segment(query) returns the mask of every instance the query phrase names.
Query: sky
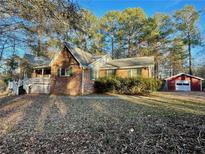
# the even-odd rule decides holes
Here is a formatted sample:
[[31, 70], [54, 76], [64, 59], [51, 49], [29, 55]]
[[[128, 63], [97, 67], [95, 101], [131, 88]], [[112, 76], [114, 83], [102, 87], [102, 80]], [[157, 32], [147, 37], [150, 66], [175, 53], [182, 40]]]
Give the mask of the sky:
[[[73, 1], [78, 3], [81, 8], [84, 8], [89, 10], [92, 12], [99, 18], [106, 14], [108, 11], [115, 10], [121, 11], [127, 8], [131, 8], [138, 7], [142, 8], [148, 16], [152, 17], [155, 13], [166, 13], [172, 15], [176, 10], [181, 9], [185, 6], [188, 5], [192, 5], [198, 10], [202, 10], [203, 12], [200, 16], [200, 17], [198, 25], [200, 29], [204, 43], [205, 45], [205, 0], [73, 0]], [[198, 65], [198, 64], [205, 63], [205, 47], [196, 47], [198, 48], [193, 48], [192, 51], [194, 59], [194, 63]], [[24, 50], [24, 48], [20, 49], [17, 49], [19, 55], [22, 56], [24, 55], [25, 51], [27, 51], [26, 46]], [[203, 55], [202, 53], [203, 50]]]
[[[202, 14], [200, 16], [199, 23], [198, 21], [198, 26], [200, 29], [203, 38], [205, 39], [205, 0], [76, 0], [80, 7], [85, 8], [89, 10], [94, 13], [97, 17], [101, 17], [109, 11], [114, 10], [122, 11], [123, 10], [127, 8], [131, 8], [138, 7], [142, 8], [149, 17], [151, 17], [156, 13], [166, 13], [172, 15], [176, 10], [181, 9], [185, 6], [188, 5], [192, 5], [198, 10], [202, 10]], [[194, 48], [193, 51], [193, 56], [195, 61], [197, 62], [201, 62], [205, 61], [204, 57], [198, 55], [202, 55], [202, 51], [205, 56], [205, 49], [200, 47], [198, 48]]]

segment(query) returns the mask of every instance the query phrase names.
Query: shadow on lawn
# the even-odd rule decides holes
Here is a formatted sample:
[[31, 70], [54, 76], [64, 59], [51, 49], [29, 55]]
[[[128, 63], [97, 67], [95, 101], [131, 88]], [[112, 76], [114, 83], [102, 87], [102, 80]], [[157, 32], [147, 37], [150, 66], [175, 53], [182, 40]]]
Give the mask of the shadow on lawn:
[[136, 96], [117, 95], [113, 95], [127, 102], [128, 103], [132, 103], [132, 104], [145, 106], [152, 109], [155, 109], [156, 113], [159, 112], [159, 113], [163, 111], [164, 113], [175, 112], [182, 114], [185, 113], [196, 115], [205, 115], [205, 101], [204, 103], [200, 102], [200, 103], [187, 100], [179, 100], [168, 98], [152, 97]]
[[45, 104], [43, 105], [40, 113], [37, 119], [37, 123], [35, 127], [35, 130], [41, 133], [43, 132], [46, 121], [48, 118], [48, 116], [52, 113], [50, 113], [52, 108], [55, 106], [58, 110], [58, 114], [59, 113], [61, 118], [64, 118], [67, 113], [68, 113], [68, 109], [67, 107], [61, 98], [54, 95], [51, 95], [46, 98], [48, 100], [43, 100], [46, 102], [41, 102]]
[[11, 103], [9, 102], [15, 99], [19, 99], [18, 98], [17, 96], [3, 96], [5, 97], [1, 97], [0, 100], [0, 107], [1, 107], [8, 104], [9, 103]]
[[[169, 100], [156, 97], [130, 96], [119, 95], [98, 97], [86, 96], [73, 97], [65, 96], [41, 95], [26, 95], [12, 99], [0, 108], [0, 115], [5, 114], [0, 117], [0, 131], [3, 127], [5, 131], [0, 136], [3, 140], [9, 142], [2, 147], [11, 150], [15, 149], [16, 145], [21, 149], [29, 153], [39, 153], [43, 151], [48, 153], [53, 151], [54, 147], [59, 149], [59, 153], [67, 153], [63, 150], [75, 149], [74, 153], [79, 153], [86, 149], [88, 153], [95, 153], [99, 148], [102, 152], [119, 153], [124, 149], [124, 153], [130, 153], [134, 152], [145, 153], [153, 152], [158, 153], [181, 153], [188, 150], [187, 153], [194, 153], [196, 145], [201, 148], [197, 151], [203, 150], [204, 141], [202, 129], [204, 125], [204, 110], [205, 104], [197, 104], [195, 105], [190, 102]], [[9, 136], [13, 136], [15, 140], [10, 139]], [[11, 131], [13, 135], [8, 135]], [[0, 141], [0, 147], [3, 142]]]
[[[0, 133], [3, 134], [8, 133], [12, 130], [14, 130], [16, 126], [28, 128], [30, 130], [36, 131], [43, 134], [45, 127], [46, 123], [50, 120], [57, 121], [68, 117], [65, 116], [70, 112], [73, 112], [72, 115], [79, 118], [82, 124], [83, 123], [83, 119], [87, 119], [87, 122], [94, 121], [96, 117], [102, 118], [103, 116], [118, 123], [122, 119], [137, 116], [144, 114], [151, 114], [160, 115], [164, 114], [171, 115], [172, 113], [181, 114], [201, 115], [205, 115], [205, 104], [201, 103], [199, 104], [190, 102], [182, 101], [171, 99], [166, 99], [159, 97], [128, 96], [122, 95], [113, 95], [107, 99], [106, 97], [91, 97], [75, 97], [77, 98], [70, 97], [50, 95], [23, 95], [25, 96], [13, 97], [4, 98], [4, 104], [0, 104]], [[53, 108], [56, 108], [55, 112], [58, 112], [56, 119], [52, 119], [54, 115], [52, 115], [53, 111]], [[73, 108], [78, 108], [77, 110]]]
[[4, 99], [0, 107], [0, 136], [1, 136], [8, 133], [15, 128], [15, 126], [19, 124], [23, 119], [26, 113], [27, 108], [31, 106], [33, 102], [34, 102], [32, 97], [28, 96], [30, 97], [22, 96], [18, 96], [20, 97], [12, 97], [4, 98]]

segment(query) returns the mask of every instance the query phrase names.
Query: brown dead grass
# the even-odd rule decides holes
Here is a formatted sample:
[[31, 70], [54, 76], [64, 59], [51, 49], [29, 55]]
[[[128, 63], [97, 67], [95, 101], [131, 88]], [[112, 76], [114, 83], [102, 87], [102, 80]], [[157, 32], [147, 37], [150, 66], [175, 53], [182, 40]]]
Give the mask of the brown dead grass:
[[100, 95], [77, 97], [39, 95], [24, 95], [26, 96], [0, 98], [0, 153], [154, 153], [204, 153], [205, 148], [205, 101], [197, 96], [197, 99], [193, 99], [193, 95], [189, 96], [180, 95], [159, 93], [149, 97], [141, 96], [126, 96], [118, 95], [112, 96]]

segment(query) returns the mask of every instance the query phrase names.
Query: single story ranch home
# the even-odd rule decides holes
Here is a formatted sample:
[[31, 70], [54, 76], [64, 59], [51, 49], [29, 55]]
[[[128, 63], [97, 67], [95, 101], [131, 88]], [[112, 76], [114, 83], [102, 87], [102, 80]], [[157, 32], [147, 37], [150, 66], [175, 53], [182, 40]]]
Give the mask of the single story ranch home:
[[154, 57], [140, 57], [130, 58], [116, 59], [112, 60], [112, 59], [108, 54], [102, 55], [93, 55], [78, 48], [71, 47], [69, 44], [65, 43], [64, 48], [51, 59], [42, 56], [36, 57], [30, 54], [25, 54], [24, 58], [27, 62], [32, 68], [32, 73], [30, 78], [27, 78], [26, 72], [24, 70], [24, 81], [23, 86], [27, 93], [47, 93], [69, 95], [78, 95], [87, 94], [93, 92], [94, 88], [93, 87], [95, 79], [102, 77], [108, 76], [131, 77], [137, 77], [150, 78], [153, 76], [154, 62]]

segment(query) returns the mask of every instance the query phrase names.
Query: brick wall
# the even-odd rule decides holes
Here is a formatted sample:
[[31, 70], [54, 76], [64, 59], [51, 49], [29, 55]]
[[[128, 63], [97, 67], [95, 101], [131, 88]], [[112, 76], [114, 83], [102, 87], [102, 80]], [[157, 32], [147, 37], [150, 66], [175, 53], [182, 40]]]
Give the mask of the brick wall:
[[[79, 65], [78, 63], [66, 48], [64, 48], [63, 51], [60, 52], [58, 56], [53, 63], [51, 67], [51, 93], [55, 94], [74, 95], [80, 95], [81, 93], [81, 80], [82, 82], [81, 75], [82, 69]], [[70, 77], [59, 77], [58, 74], [58, 70], [61, 68], [68, 68], [66, 67], [70, 66], [72, 67], [73, 75]]]
[[147, 78], [151, 77], [151, 74], [149, 74], [150, 72], [148, 68], [143, 68], [142, 71], [142, 76], [143, 78]]
[[[128, 69], [117, 69], [116, 72], [116, 76], [124, 78], [129, 77], [128, 74]], [[147, 78], [151, 77], [151, 76], [150, 72], [148, 68], [143, 68], [142, 71], [142, 76], [143, 78]], [[101, 68], [99, 75], [99, 77], [104, 77], [108, 74], [107, 73], [106, 71], [108, 70], [102, 69]]]
[[128, 77], [128, 69], [120, 69], [116, 70], [116, 76], [124, 78]]
[[90, 80], [90, 71], [91, 70], [88, 69], [84, 70], [84, 94], [87, 94], [95, 92], [94, 91], [94, 80]]
[[106, 70], [102, 69], [100, 70], [99, 71], [99, 77], [105, 77], [106, 75]]

